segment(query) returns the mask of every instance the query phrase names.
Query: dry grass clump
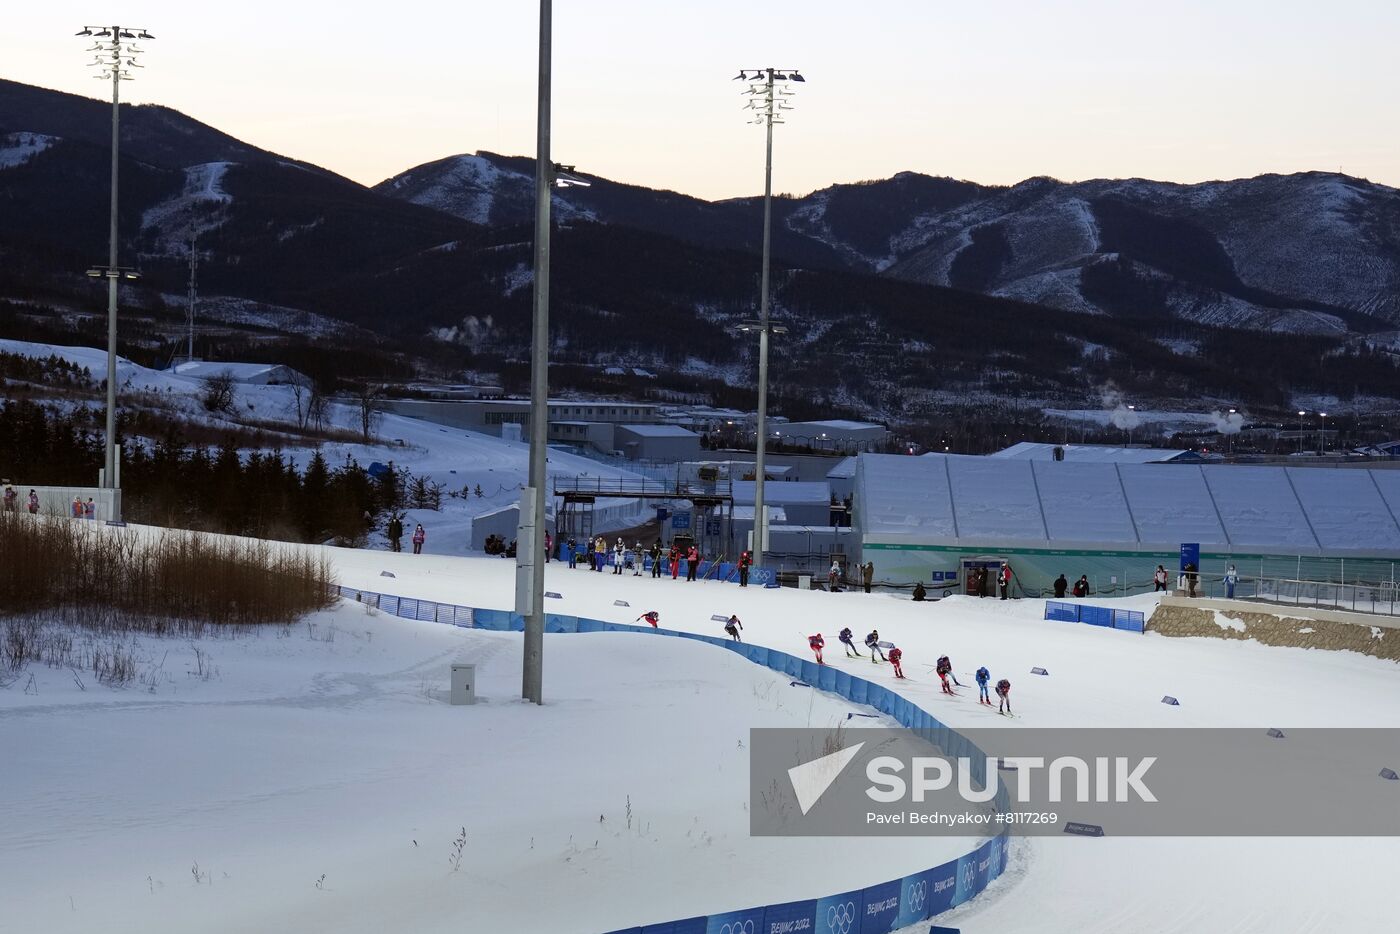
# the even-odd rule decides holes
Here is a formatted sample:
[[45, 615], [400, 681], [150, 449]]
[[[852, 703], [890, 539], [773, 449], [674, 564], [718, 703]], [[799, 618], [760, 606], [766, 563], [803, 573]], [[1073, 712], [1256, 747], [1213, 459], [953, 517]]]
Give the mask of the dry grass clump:
[[309, 550], [250, 539], [211, 536], [172, 530], [155, 533], [106, 526], [83, 521], [0, 513], [0, 616], [44, 616], [102, 630], [162, 634], [199, 634], [207, 626], [247, 627], [265, 624], [286, 624], [332, 603], [333, 575], [328, 561]]

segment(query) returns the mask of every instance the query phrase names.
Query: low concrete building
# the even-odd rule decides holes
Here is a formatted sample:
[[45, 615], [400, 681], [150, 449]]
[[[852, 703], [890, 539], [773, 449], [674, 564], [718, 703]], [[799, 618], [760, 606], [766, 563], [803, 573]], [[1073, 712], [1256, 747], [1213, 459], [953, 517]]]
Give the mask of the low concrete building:
[[677, 463], [698, 458], [700, 453], [700, 435], [675, 425], [626, 424], [615, 426], [614, 439], [615, 447], [630, 459], [671, 463]]

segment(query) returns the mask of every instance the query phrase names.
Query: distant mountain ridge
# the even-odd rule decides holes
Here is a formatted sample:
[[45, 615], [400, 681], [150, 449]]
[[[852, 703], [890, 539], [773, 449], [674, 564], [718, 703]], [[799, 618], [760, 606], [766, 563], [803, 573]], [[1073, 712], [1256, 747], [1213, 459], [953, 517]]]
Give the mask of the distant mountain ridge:
[[[875, 273], [1093, 314], [1151, 313], [1202, 323], [1300, 333], [1382, 329], [1400, 324], [1400, 190], [1322, 171], [1189, 185], [1132, 179], [1067, 183], [1040, 177], [1005, 188], [904, 172], [880, 181], [834, 185], [799, 198], [776, 198], [774, 250], [785, 261]], [[563, 189], [554, 195], [558, 216], [638, 227], [708, 246], [756, 250], [760, 234], [758, 198], [714, 202], [594, 178], [592, 187]], [[421, 165], [374, 187], [378, 192], [489, 225], [525, 224], [531, 217], [533, 160], [480, 152]]]
[[[1107, 387], [1137, 400], [1222, 400], [1290, 408], [1293, 393], [1400, 397], [1392, 293], [1395, 191], [1335, 176], [1309, 175], [1190, 187], [1131, 181], [1068, 184], [1038, 178], [1007, 189], [904, 173], [775, 201], [773, 314], [789, 331], [773, 345], [773, 404], [789, 417], [820, 417], [833, 411], [950, 431], [948, 412], [973, 407], [978, 424], [1008, 410], [1098, 405]], [[163, 363], [182, 348], [188, 233], [198, 232], [201, 340], [256, 343], [260, 357], [290, 343], [316, 350], [322, 372], [345, 378], [388, 372], [480, 372], [517, 386], [526, 374], [531, 323], [533, 161], [487, 153], [441, 159], [370, 187], [259, 149], [171, 110], [124, 107], [121, 164], [121, 258], [143, 272], [122, 298], [122, 351]], [[761, 203], [752, 197], [715, 202], [593, 177], [592, 187], [556, 191], [550, 335], [557, 385], [613, 394], [658, 391], [730, 405], [752, 405], [755, 344], [735, 326], [756, 313]], [[0, 81], [0, 331], [23, 340], [101, 343], [104, 296], [83, 271], [107, 255], [109, 104]], [[608, 368], [642, 367], [658, 376], [644, 388], [605, 379]]]

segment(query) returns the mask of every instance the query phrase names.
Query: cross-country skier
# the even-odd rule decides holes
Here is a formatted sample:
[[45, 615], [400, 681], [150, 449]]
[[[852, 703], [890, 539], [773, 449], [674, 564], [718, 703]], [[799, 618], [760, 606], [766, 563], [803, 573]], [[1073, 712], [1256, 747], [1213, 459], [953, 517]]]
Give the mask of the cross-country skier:
[[895, 677], [901, 679], [905, 678], [902, 672], [901, 662], [902, 658], [902, 650], [897, 647], [892, 647], [889, 653], [889, 660], [894, 669]]
[[976, 671], [975, 676], [979, 689], [979, 703], [990, 705], [989, 688], [990, 674], [987, 668], [983, 666]]
[[724, 628], [727, 634], [735, 641], [742, 642], [739, 632], [743, 627], [737, 615], [732, 615], [726, 622]]
[[878, 644], [879, 640], [878, 630], [872, 630], [866, 637], [864, 641], [867, 648], [871, 650], [871, 656], [872, 662], [877, 664], [881, 661], [887, 661]]
[[948, 679], [952, 669], [951, 663], [949, 657], [945, 655], [940, 657], [937, 661], [936, 666], [936, 672], [940, 678], [943, 693], [954, 694], [948, 682]]
[[853, 643], [853, 634], [850, 628], [847, 627], [842, 629], [839, 635], [839, 639], [843, 644], [848, 658], [853, 652], [856, 657], [865, 657], [855, 647]]
[[822, 655], [822, 650], [825, 644], [823, 636], [819, 633], [808, 636], [809, 646], [813, 651], [819, 665], [824, 665], [824, 661]]
[[1011, 713], [1011, 708], [1009, 698], [1011, 687], [1010, 681], [1006, 679], [1002, 679], [997, 682], [995, 689], [997, 695], [999, 699], [999, 713]]
[[638, 617], [637, 621], [645, 620], [654, 628], [658, 628], [659, 618], [659, 613], [653, 610], [645, 613]]

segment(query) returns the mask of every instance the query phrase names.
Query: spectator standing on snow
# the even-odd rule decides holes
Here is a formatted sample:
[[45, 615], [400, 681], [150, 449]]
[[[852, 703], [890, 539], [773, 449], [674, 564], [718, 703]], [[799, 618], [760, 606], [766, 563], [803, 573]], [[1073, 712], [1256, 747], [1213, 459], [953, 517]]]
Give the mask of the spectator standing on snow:
[[5, 512], [12, 513], [17, 512], [17, 503], [18, 495], [12, 485], [7, 485], [3, 499]]
[[841, 575], [839, 560], [833, 559], [828, 575], [829, 591], [836, 592]]
[[1198, 577], [1198, 569], [1194, 563], [1188, 563], [1185, 568], [1185, 574], [1188, 591], [1188, 596], [1194, 598], [1196, 595], [1196, 589]]
[[546, 563], [550, 562], [552, 556], [553, 544], [553, 540], [550, 533], [547, 529], [544, 536], [544, 543], [545, 559]]
[[687, 553], [687, 581], [695, 581], [700, 561], [700, 554], [696, 546], [692, 544]]
[[1068, 588], [1068, 582], [1062, 572], [1053, 583], [1054, 596], [1057, 598], [1064, 598]]
[[662, 577], [662, 556], [663, 552], [660, 539], [657, 539], [650, 550], [650, 556], [652, 564], [651, 575], [654, 579]]
[[1087, 579], [1087, 575], [1082, 575], [1080, 579], [1074, 584], [1072, 593], [1074, 597], [1079, 598], [1087, 597], [1089, 593], [1089, 583]]
[[418, 523], [412, 536], [413, 552], [416, 555], [421, 554], [423, 545], [426, 538], [426, 533], [424, 527]]
[[912, 599], [916, 602], [924, 602], [928, 593], [921, 582], [916, 582], [915, 586], [914, 586]]
[[673, 580], [677, 580], [678, 578], [681, 555], [680, 547], [673, 541], [669, 551], [668, 557], [670, 574]]
[[606, 565], [607, 561], [607, 547], [604, 539], [601, 535], [596, 537], [593, 550], [594, 558], [594, 571], [601, 573]]
[[636, 540], [633, 554], [633, 562], [634, 572], [633, 576], [642, 576], [644, 562], [643, 557], [644, 553], [643, 546], [640, 540]]
[[873, 562], [868, 561], [862, 568], [862, 574], [864, 590], [865, 594], [870, 594], [873, 580], [874, 570]]
[[1159, 591], [1163, 592], [1167, 592], [1168, 574], [1163, 565], [1159, 564], [1153, 576], [1154, 588], [1154, 593]]
[[1008, 598], [1010, 585], [1012, 577], [1012, 573], [1008, 563], [1003, 560], [998, 575], [998, 579], [1000, 599], [1004, 601]]
[[95, 503], [92, 497], [90, 497], [83, 506], [84, 518], [87, 520], [95, 520], [96, 508]]
[[39, 498], [35, 490], [31, 489], [28, 495], [27, 509], [30, 515], [38, 515], [40, 504]]
[[749, 571], [753, 561], [751, 553], [745, 549], [741, 554], [738, 561], [739, 583], [741, 587], [747, 587], [749, 578]]
[[618, 537], [613, 549], [614, 565], [614, 576], [623, 574], [625, 559], [625, 546], [621, 537]]
[[80, 497], [75, 496], [70, 508], [72, 518], [82, 519], [83, 515], [83, 505]]
[[401, 552], [401, 541], [404, 531], [401, 519], [397, 513], [392, 513], [387, 528], [387, 534], [392, 552]]
[[1224, 581], [1226, 588], [1226, 595], [1228, 599], [1233, 599], [1235, 595], [1236, 586], [1238, 582], [1239, 576], [1235, 566], [1231, 563], [1228, 567], [1224, 577]]

